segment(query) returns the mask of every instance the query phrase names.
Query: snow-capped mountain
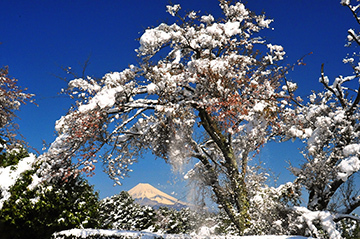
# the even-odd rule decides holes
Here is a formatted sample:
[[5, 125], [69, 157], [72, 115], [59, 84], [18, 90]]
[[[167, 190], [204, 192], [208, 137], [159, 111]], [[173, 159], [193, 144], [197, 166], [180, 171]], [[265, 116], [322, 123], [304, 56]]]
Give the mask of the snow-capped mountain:
[[128, 191], [128, 192], [136, 202], [142, 205], [147, 205], [156, 208], [163, 206], [168, 207], [179, 209], [186, 207], [187, 207], [187, 203], [181, 201], [163, 192], [158, 189], [147, 183], [140, 183], [137, 185]]

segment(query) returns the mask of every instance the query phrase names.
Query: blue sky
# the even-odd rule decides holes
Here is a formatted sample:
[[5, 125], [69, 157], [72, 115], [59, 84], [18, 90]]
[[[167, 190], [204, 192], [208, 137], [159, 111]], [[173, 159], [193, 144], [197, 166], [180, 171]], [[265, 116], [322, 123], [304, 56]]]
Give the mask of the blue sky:
[[[161, 22], [171, 21], [171, 16], [164, 11], [168, 0], [140, 0], [124, 1], [120, 0], [36, 1], [2, 0], [1, 4], [2, 12], [0, 16], [1, 25], [0, 43], [0, 64], [9, 66], [11, 75], [19, 80], [20, 85], [28, 88], [28, 92], [36, 94], [35, 100], [38, 106], [30, 105], [23, 106], [18, 114], [20, 130], [30, 145], [41, 151], [43, 139], [50, 144], [55, 137], [54, 122], [67, 112], [71, 102], [65, 95], [58, 95], [61, 89], [66, 87], [66, 83], [57, 77], [70, 77], [62, 71], [62, 67], [70, 67], [81, 76], [82, 66], [85, 60], [90, 56], [90, 63], [85, 74], [100, 77], [109, 71], [120, 71], [128, 65], [136, 63], [136, 54], [134, 50], [140, 45], [136, 40], [147, 27], [157, 25]], [[299, 84], [299, 94], [305, 96], [313, 90], [319, 91], [321, 87], [318, 82], [321, 64], [325, 63], [325, 72], [331, 78], [341, 74], [346, 75], [352, 71], [342, 63], [342, 58], [350, 51], [343, 47], [346, 43], [347, 29], [357, 26], [348, 9], [340, 5], [340, 0], [251, 0], [246, 6], [257, 13], [265, 12], [267, 17], [275, 20], [271, 25], [274, 29], [263, 31], [263, 36], [272, 43], [284, 46], [287, 56], [285, 63], [291, 64], [308, 53], [314, 52], [305, 58], [306, 66], [298, 67], [288, 76]], [[123, 190], [128, 190], [140, 182], [147, 182], [168, 193], [177, 190], [177, 197], [183, 200], [188, 189], [181, 180], [181, 175], [172, 175], [170, 167], [160, 160], [155, 161], [151, 155], [145, 155], [143, 159], [133, 167], [134, 171], [123, 183], [123, 187], [112, 187], [113, 183], [101, 172], [101, 164], [97, 173], [90, 181], [100, 193], [101, 197], [113, 195]], [[288, 177], [285, 169], [287, 161], [298, 162], [301, 158], [297, 150], [298, 144], [286, 143], [265, 148], [259, 157], [277, 173], [281, 172], [280, 179], [285, 181]], [[185, 10], [197, 10], [219, 16], [220, 10], [217, 0], [173, 0], [172, 3], [180, 3]]]

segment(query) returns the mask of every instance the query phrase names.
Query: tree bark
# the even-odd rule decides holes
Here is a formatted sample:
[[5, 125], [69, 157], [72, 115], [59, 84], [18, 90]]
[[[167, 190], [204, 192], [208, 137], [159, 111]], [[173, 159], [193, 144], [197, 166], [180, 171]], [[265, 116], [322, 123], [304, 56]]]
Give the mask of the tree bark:
[[[226, 170], [230, 188], [230, 192], [225, 193], [221, 193], [217, 186], [212, 186], [213, 190], [227, 214], [242, 234], [249, 225], [249, 216], [248, 212], [249, 206], [248, 196], [246, 188], [245, 177], [247, 164], [247, 160], [243, 162], [242, 167], [243, 171], [242, 175], [239, 171], [239, 167], [231, 144], [222, 133], [217, 124], [206, 111], [205, 109], [198, 109], [202, 125], [206, 131], [221, 151], [225, 161], [222, 165]], [[213, 176], [217, 179], [217, 175]], [[233, 212], [235, 208], [237, 212]], [[218, 185], [218, 180], [216, 180], [216, 181]]]

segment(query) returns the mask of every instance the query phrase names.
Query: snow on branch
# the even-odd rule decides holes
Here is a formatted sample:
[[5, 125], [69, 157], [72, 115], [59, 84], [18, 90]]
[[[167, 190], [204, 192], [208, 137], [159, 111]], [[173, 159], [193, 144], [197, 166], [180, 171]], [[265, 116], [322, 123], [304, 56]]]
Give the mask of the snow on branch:
[[[297, 177], [296, 181], [302, 185], [308, 192], [307, 208], [296, 208], [297, 212], [301, 214], [314, 236], [321, 237], [319, 228], [324, 229], [330, 238], [340, 238], [340, 234], [336, 230], [335, 223], [345, 218], [358, 220], [349, 214], [360, 206], [358, 193], [354, 193], [356, 185], [351, 183], [352, 178], [360, 169], [360, 149], [359, 145], [360, 127], [360, 94], [359, 87], [351, 88], [360, 76], [356, 61], [353, 57], [344, 59], [344, 63], [350, 64], [354, 71], [350, 76], [339, 76], [332, 81], [325, 74], [324, 65], [321, 66], [321, 73], [319, 80], [325, 89], [321, 92], [313, 92], [309, 97], [309, 102], [305, 105], [300, 105], [295, 109], [286, 108], [285, 112], [294, 115], [293, 119], [285, 122], [287, 126], [284, 139], [291, 139], [298, 138], [304, 142], [305, 147], [302, 153], [306, 160], [299, 168], [292, 167], [292, 171]], [[340, 2], [349, 8], [360, 25], [357, 13], [358, 7], [352, 6], [350, 0]], [[354, 30], [348, 31], [351, 36], [348, 40], [357, 42], [358, 37]]]
[[340, 232], [336, 230], [336, 225], [334, 221], [334, 217], [330, 212], [322, 211], [311, 211], [304, 207], [295, 207], [296, 212], [299, 213], [304, 220], [310, 230], [312, 235], [318, 238], [322, 238], [323, 235], [320, 232], [315, 224], [317, 221], [328, 234], [331, 239], [340, 239], [342, 238]]

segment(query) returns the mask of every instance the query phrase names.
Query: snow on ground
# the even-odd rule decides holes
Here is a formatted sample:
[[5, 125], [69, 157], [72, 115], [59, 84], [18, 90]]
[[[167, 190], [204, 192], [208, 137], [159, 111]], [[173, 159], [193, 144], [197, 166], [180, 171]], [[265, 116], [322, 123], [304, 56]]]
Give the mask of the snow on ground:
[[198, 235], [174, 234], [165, 234], [135, 231], [108, 230], [98, 229], [70, 229], [72, 230], [67, 230], [59, 232], [54, 234], [54, 238], [60, 239], [67, 236], [75, 236], [79, 238], [85, 238], [91, 236], [113, 236], [129, 238], [153, 239], [157, 238], [172, 239], [216, 239], [305, 239], [308, 237], [296, 236], [277, 236], [273, 235], [261, 236], [220, 236]]

